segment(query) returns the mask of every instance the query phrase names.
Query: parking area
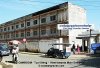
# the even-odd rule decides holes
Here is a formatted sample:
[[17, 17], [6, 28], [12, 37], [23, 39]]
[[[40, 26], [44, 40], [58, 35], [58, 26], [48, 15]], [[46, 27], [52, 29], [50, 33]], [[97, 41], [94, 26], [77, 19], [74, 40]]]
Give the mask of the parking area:
[[21, 67], [26, 68], [34, 68], [32, 67], [37, 68], [52, 68], [50, 67], [55, 68], [85, 68], [83, 67], [88, 68], [100, 68], [100, 58], [98, 57], [99, 58], [92, 57], [85, 55], [72, 55], [67, 59], [61, 59], [55, 58], [45, 57], [45, 55], [41, 53], [29, 53], [23, 52], [19, 54], [18, 62], [19, 63], [15, 64], [11, 62], [12, 58], [11, 54], [10, 56], [8, 56], [4, 57], [2, 62], [6, 63], [7, 64], [13, 65], [13, 68], [23, 68]]

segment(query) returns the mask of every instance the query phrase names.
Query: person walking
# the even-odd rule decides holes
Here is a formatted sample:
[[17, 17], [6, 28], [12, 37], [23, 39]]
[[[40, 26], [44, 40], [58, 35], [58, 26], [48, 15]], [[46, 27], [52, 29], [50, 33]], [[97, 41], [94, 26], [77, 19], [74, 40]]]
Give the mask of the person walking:
[[18, 54], [19, 52], [19, 47], [20, 46], [16, 45], [16, 50]]
[[73, 54], [75, 54], [75, 44], [73, 44], [72, 49]]
[[15, 44], [12, 50], [12, 61], [15, 63], [19, 62], [18, 61], [18, 57], [19, 47], [16, 45]]
[[78, 55], [80, 53], [80, 49], [79, 45], [77, 45], [77, 49]]

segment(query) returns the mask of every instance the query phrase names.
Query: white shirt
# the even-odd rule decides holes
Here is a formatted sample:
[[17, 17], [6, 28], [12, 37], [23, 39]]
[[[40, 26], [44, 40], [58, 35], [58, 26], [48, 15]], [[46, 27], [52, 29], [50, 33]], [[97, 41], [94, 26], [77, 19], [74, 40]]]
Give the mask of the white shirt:
[[17, 53], [17, 49], [13, 49], [12, 52], [12, 53], [16, 54]]
[[17, 54], [19, 51], [19, 47], [16, 47]]

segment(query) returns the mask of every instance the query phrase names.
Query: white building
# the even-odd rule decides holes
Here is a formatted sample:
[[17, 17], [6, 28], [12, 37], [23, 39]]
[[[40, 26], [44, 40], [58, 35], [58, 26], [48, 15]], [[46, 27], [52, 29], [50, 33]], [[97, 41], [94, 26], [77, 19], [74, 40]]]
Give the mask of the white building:
[[[42, 52], [44, 52], [48, 50], [51, 46], [48, 44], [55, 43], [71, 43], [75, 42], [75, 44], [80, 44], [80, 46], [82, 41], [80, 39], [76, 39], [76, 36], [82, 32], [82, 30], [73, 30], [71, 31], [67, 30], [63, 30], [59, 31], [57, 28], [57, 24], [65, 24], [63, 23], [68, 24], [85, 24], [86, 22], [86, 10], [83, 8], [79, 6], [71, 4], [71, 3], [66, 2], [46, 9], [44, 9], [40, 11], [38, 11], [34, 13], [21, 17], [14, 20], [9, 21], [0, 25], [0, 41], [3, 42], [7, 42], [11, 40], [17, 40], [22, 41], [24, 37], [25, 38], [27, 39], [26, 47], [31, 50], [31, 51], [35, 49], [39, 49]], [[24, 45], [25, 45], [24, 43], [23, 46], [20, 46], [21, 49], [24, 49]]]

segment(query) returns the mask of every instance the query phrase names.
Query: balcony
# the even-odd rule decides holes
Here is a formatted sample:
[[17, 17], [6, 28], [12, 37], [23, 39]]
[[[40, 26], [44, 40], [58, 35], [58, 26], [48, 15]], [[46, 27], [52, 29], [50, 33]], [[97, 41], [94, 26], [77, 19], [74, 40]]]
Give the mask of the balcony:
[[69, 31], [67, 30], [61, 30], [61, 36], [68, 36], [69, 35]]
[[52, 33], [50, 32], [52, 31], [48, 30], [47, 29], [46, 34], [42, 35], [40, 35], [40, 37], [44, 37], [47, 36], [45, 37], [49, 36], [47, 37], [58, 36], [68, 36], [68, 31], [67, 30], [65, 31], [66, 30], [60, 31], [56, 30], [58, 31]]

